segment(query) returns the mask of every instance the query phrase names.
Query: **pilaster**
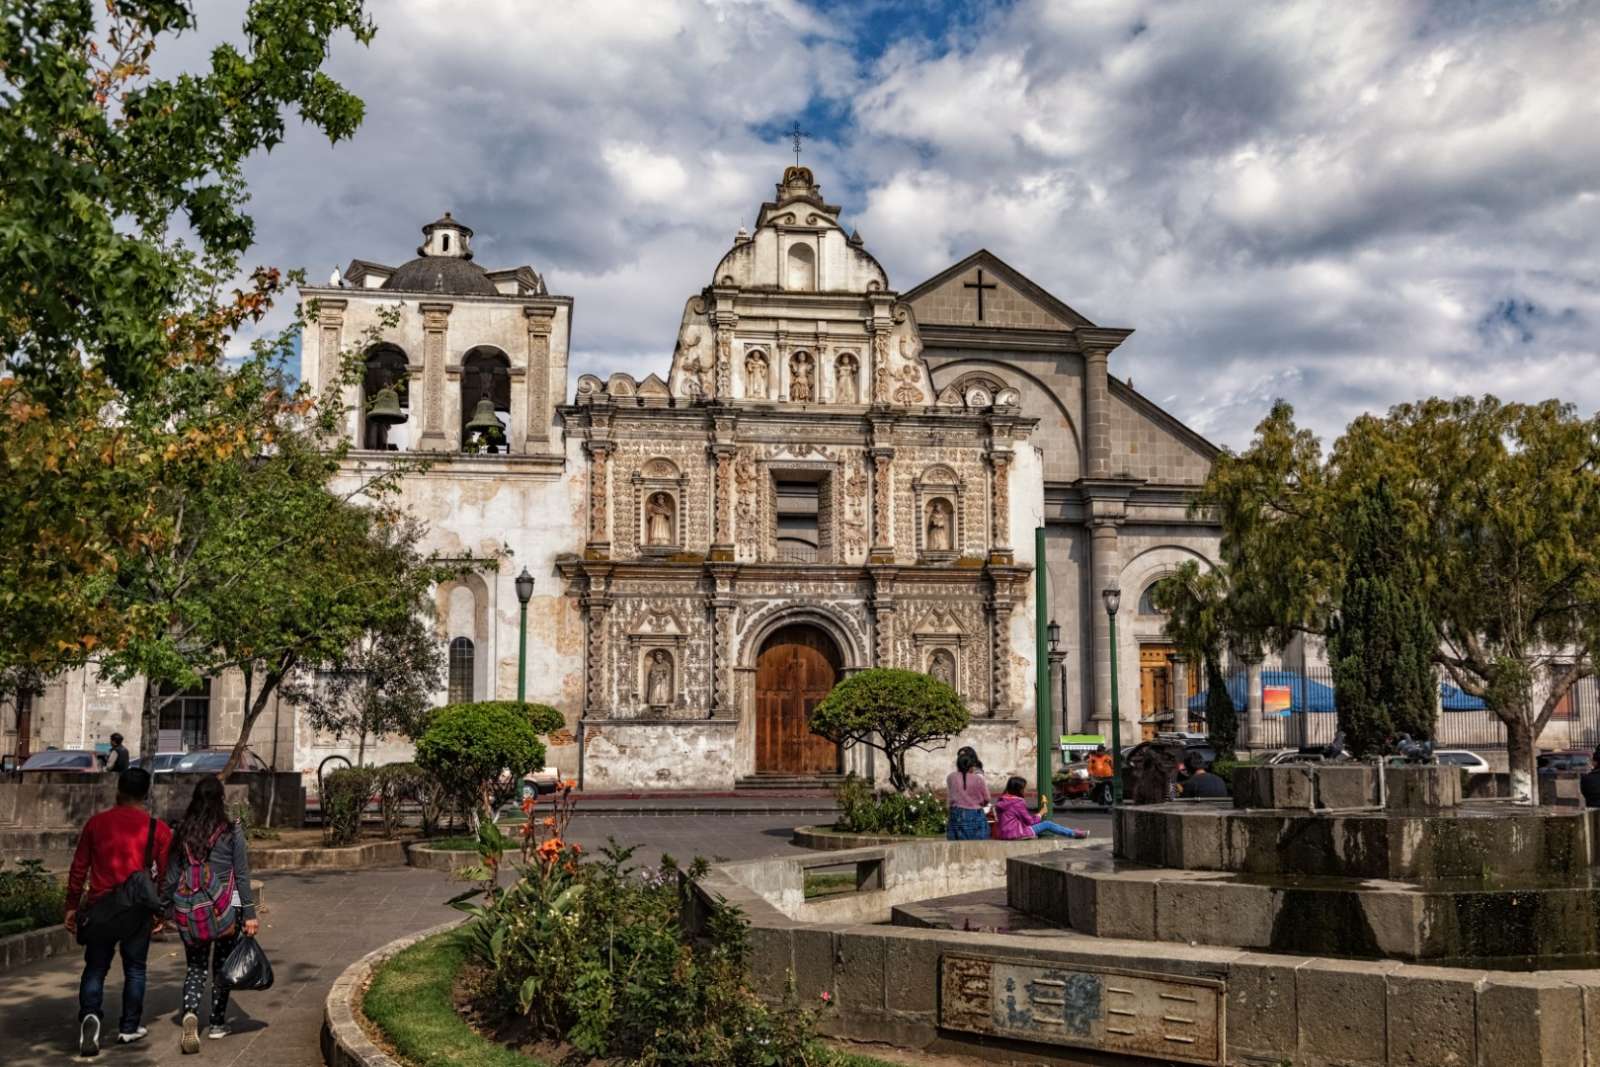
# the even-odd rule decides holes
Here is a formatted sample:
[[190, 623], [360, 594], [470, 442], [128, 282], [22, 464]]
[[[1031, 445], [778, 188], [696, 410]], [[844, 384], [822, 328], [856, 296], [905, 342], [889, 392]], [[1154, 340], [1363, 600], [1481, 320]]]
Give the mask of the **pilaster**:
[[609, 528], [609, 457], [614, 445], [609, 439], [592, 439], [585, 442], [585, 450], [590, 457], [589, 502], [589, 529], [585, 554], [590, 558], [608, 558], [610, 541]]
[[342, 329], [348, 301], [341, 299], [317, 298], [317, 320], [319, 329], [318, 374], [316, 385], [319, 391], [325, 391], [334, 384], [340, 372], [342, 361]]
[[547, 450], [550, 430], [550, 390], [551, 386], [550, 341], [553, 330], [555, 309], [551, 307], [524, 306], [524, 311], [527, 334], [525, 425], [523, 451], [531, 452]]
[[453, 305], [449, 303], [424, 302], [418, 306], [423, 317], [424, 339], [423, 351], [424, 357], [423, 377], [425, 390], [423, 431], [420, 442], [421, 449], [441, 451], [450, 449], [443, 422], [448, 321]]
[[[1092, 637], [1094, 689], [1093, 722], [1098, 733], [1109, 735], [1112, 715], [1111, 698], [1111, 678], [1116, 666], [1112, 661], [1107, 617], [1103, 605], [1101, 594], [1104, 589], [1117, 585], [1120, 569], [1120, 559], [1117, 524], [1113, 520], [1101, 518], [1091, 524], [1091, 586], [1088, 608], [1094, 620], [1090, 630]], [[1128, 696], [1136, 698], [1136, 694], [1129, 692]], [[1119, 704], [1123, 694], [1119, 692]]]
[[1086, 413], [1086, 474], [1093, 479], [1110, 477], [1111, 440], [1110, 425], [1108, 371], [1109, 348], [1093, 347], [1085, 350], [1085, 374], [1084, 389]]

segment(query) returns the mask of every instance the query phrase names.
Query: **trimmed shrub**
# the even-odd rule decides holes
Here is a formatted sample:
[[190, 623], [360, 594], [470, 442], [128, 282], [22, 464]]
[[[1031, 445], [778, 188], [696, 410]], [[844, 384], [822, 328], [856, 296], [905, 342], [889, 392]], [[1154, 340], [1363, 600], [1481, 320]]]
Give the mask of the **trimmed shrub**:
[[383, 833], [386, 838], [395, 837], [401, 826], [403, 805], [410, 802], [421, 803], [430, 777], [412, 761], [389, 763], [375, 770], [375, 787], [379, 800]]
[[39, 860], [23, 860], [13, 870], [0, 870], [0, 935], [56, 925], [63, 921], [65, 906], [65, 888], [55, 877], [46, 871]]
[[[494, 810], [514, 796], [521, 776], [543, 765], [546, 752], [533, 717], [526, 709], [545, 706], [499, 701], [444, 706], [433, 713], [417, 748], [417, 765], [438, 780], [448, 796], [467, 810], [474, 831], [483, 819], [492, 819]], [[549, 723], [548, 716], [541, 716], [540, 726]]]
[[1237, 710], [1227, 689], [1226, 681], [1216, 655], [1207, 655], [1205, 662], [1207, 677], [1206, 722], [1208, 740], [1220, 759], [1232, 758], [1236, 748], [1238, 728]]
[[885, 753], [892, 787], [902, 793], [913, 785], [905, 768], [906, 754], [913, 749], [928, 749], [966, 728], [971, 716], [958, 693], [948, 685], [920, 672], [889, 668], [873, 668], [843, 679], [810, 713], [811, 731], [844, 747], [865, 744]]
[[335, 770], [324, 779], [322, 785], [321, 806], [325, 844], [334, 847], [348, 845], [359, 839], [363, 814], [375, 788], [375, 770], [364, 767], [352, 767]]

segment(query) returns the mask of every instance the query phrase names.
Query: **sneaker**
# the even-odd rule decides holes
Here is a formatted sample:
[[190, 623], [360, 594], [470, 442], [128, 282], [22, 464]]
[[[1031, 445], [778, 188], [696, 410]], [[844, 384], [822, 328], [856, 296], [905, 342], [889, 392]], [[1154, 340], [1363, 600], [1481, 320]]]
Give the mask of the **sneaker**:
[[83, 1018], [80, 1024], [80, 1037], [79, 1052], [81, 1056], [88, 1057], [97, 1056], [100, 1050], [99, 1042], [100, 1038], [101, 1022], [97, 1017], [90, 1015]]
[[145, 1026], [140, 1026], [136, 1030], [129, 1032], [119, 1032], [116, 1039], [118, 1044], [126, 1044], [136, 1042], [147, 1036], [148, 1030]]
[[198, 1017], [194, 1012], [188, 1012], [182, 1016], [182, 1036], [180, 1042], [180, 1049], [185, 1054], [197, 1054], [200, 1050]]
[[224, 1023], [217, 1023], [210, 1026], [207, 1033], [207, 1039], [223, 1039], [231, 1033], [230, 1028]]

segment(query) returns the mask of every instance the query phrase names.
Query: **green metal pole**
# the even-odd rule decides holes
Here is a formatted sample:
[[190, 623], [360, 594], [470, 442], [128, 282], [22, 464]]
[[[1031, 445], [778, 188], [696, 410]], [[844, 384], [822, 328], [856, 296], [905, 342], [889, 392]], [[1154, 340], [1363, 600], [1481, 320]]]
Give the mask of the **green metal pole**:
[[1042, 526], [1035, 531], [1036, 604], [1036, 722], [1037, 734], [1036, 759], [1037, 787], [1042, 809], [1051, 797], [1051, 751], [1050, 746], [1053, 721], [1047, 631], [1048, 612], [1047, 607], [1048, 581], [1046, 565], [1046, 529]]
[[1114, 613], [1108, 612], [1109, 646], [1111, 666], [1110, 675], [1110, 688], [1112, 719], [1111, 726], [1111, 735], [1113, 766], [1112, 789], [1113, 806], [1120, 806], [1123, 798], [1121, 767], [1120, 718], [1118, 691], [1118, 671], [1116, 622]]
[[525, 703], [526, 658], [525, 654], [526, 640], [526, 624], [527, 604], [523, 602], [520, 606], [519, 633], [519, 663], [517, 696], [519, 705]]

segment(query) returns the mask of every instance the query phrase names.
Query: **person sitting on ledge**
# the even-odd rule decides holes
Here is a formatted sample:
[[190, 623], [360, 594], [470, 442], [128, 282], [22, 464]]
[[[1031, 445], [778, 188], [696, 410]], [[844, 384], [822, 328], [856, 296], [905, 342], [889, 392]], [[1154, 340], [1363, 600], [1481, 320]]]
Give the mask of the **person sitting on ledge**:
[[1027, 783], [1022, 777], [1012, 776], [1008, 780], [1003, 794], [995, 799], [996, 823], [996, 837], [1003, 840], [1032, 839], [1039, 836], [1059, 836], [1071, 838], [1083, 838], [1089, 836], [1089, 831], [1065, 827], [1043, 818], [1046, 810], [1042, 802], [1039, 815], [1028, 811], [1023, 794]]
[[1203, 757], [1197, 752], [1191, 752], [1185, 758], [1184, 763], [1189, 775], [1181, 784], [1181, 796], [1186, 799], [1217, 798], [1226, 798], [1230, 796], [1226, 781], [1209, 771]]

